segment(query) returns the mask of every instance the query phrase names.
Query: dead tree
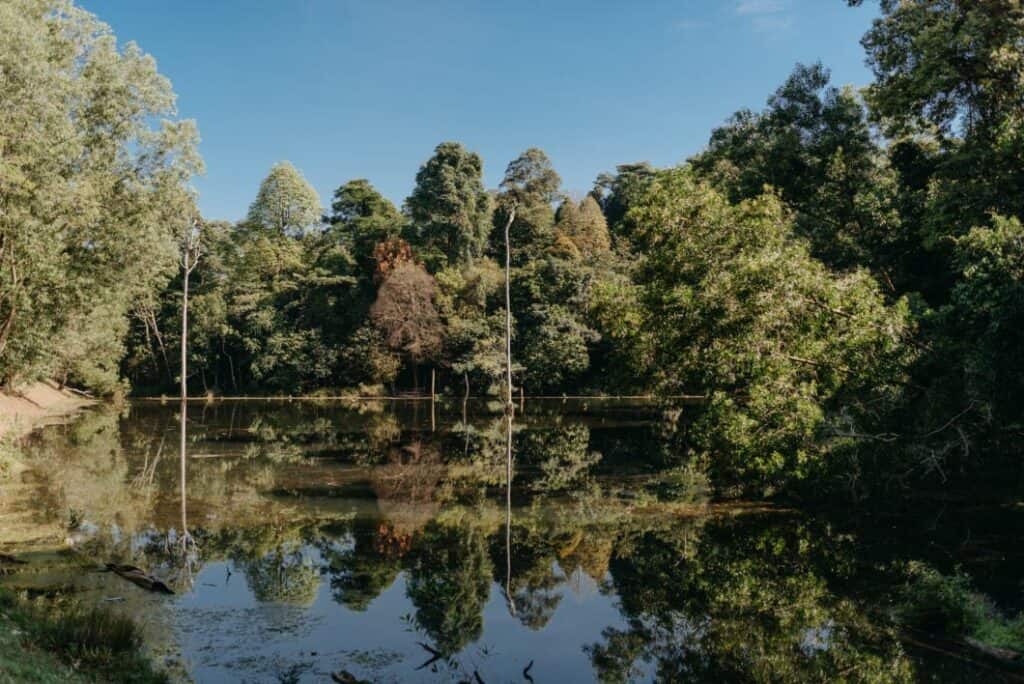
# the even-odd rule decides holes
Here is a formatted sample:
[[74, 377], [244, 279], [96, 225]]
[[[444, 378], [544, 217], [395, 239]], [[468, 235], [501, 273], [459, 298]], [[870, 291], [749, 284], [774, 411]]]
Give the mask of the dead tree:
[[511, 250], [510, 245], [510, 230], [516, 214], [514, 205], [510, 210], [504, 229], [505, 247], [505, 271], [506, 335], [506, 413], [510, 415], [514, 412], [514, 405], [512, 399], [512, 360], [511, 345], [512, 325], [510, 287]]

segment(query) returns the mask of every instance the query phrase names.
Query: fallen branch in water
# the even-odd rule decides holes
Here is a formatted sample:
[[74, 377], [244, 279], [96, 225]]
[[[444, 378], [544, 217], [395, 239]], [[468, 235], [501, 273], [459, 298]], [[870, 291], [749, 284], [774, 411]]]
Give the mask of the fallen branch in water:
[[171, 589], [162, 581], [156, 578], [135, 566], [110, 563], [106, 563], [106, 569], [146, 590], [173, 595], [175, 592]]

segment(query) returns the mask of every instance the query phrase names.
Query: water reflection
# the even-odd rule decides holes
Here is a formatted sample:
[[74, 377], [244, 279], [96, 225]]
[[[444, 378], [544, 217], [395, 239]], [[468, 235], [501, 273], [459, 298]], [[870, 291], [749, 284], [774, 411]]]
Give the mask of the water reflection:
[[189, 531], [187, 507], [188, 459], [187, 443], [188, 433], [188, 401], [182, 400], [180, 404], [179, 414], [180, 432], [180, 494], [181, 522], [179, 544], [180, 573], [184, 583], [190, 590], [193, 586], [194, 571], [199, 562], [198, 549], [195, 540]]
[[[50, 555], [44, 570], [3, 580], [20, 586], [58, 584], [98, 601], [121, 596], [124, 609], [149, 621], [159, 652], [175, 654], [197, 681], [276, 681], [280, 675], [318, 682], [343, 669], [372, 681], [525, 681], [524, 670], [537, 681], [915, 681], [935, 671], [930, 657], [907, 649], [886, 611], [885, 567], [923, 545], [899, 544], [892, 533], [780, 512], [753, 512], [708, 506], [702, 484], [677, 475], [655, 414], [617, 407], [534, 407], [514, 420], [467, 404], [439, 405], [430, 417], [405, 404], [222, 404], [181, 406], [176, 427], [174, 407], [140, 403], [122, 414], [97, 411], [73, 426], [52, 428], [37, 439], [26, 507], [35, 548], [71, 547], [73, 554]], [[110, 560], [135, 564], [166, 580], [178, 594], [158, 598], [81, 567]], [[1021, 566], [1018, 555], [985, 586], [1008, 609]], [[165, 457], [177, 431], [180, 462]], [[942, 669], [942, 680], [978, 675]]]

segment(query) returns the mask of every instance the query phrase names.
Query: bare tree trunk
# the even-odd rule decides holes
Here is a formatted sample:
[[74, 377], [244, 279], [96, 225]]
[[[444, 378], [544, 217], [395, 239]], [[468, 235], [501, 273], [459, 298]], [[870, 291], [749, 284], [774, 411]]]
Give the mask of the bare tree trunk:
[[189, 277], [199, 261], [199, 226], [197, 221], [192, 224], [183, 243], [182, 263], [183, 271], [182, 312], [180, 374], [180, 472], [182, 531], [182, 550], [184, 554], [188, 546], [190, 538], [187, 528], [186, 501], [187, 442], [187, 402], [188, 396], [187, 377], [188, 329]]
[[464, 398], [464, 402], [469, 399], [470, 393], [470, 386], [468, 376], [468, 372], [464, 372], [464, 379], [465, 389]]
[[510, 212], [504, 231], [505, 243], [505, 282], [506, 316], [506, 466], [506, 581], [505, 593], [510, 614], [516, 615], [516, 608], [511, 591], [511, 525], [512, 521], [511, 498], [513, 467], [512, 441], [514, 408], [512, 397], [512, 360], [511, 343], [512, 325], [510, 287], [511, 250], [510, 241], [510, 229], [515, 217], [515, 207]]
[[[187, 354], [188, 332], [188, 309], [189, 287], [189, 278], [191, 270], [194, 264], [190, 268], [189, 259], [189, 250], [187, 246], [183, 258], [184, 272], [183, 285], [182, 312], [180, 374], [180, 393], [182, 402], [186, 402], [187, 396]], [[184, 413], [181, 420], [184, 427]]]
[[510, 295], [510, 229], [516, 214], [514, 207], [510, 212], [504, 228], [505, 246], [505, 283], [506, 319], [506, 413], [510, 415], [514, 412], [514, 405], [512, 401], [512, 360], [511, 345], [512, 323]]
[[507, 459], [506, 486], [506, 575], [505, 593], [509, 611], [511, 615], [516, 616], [516, 608], [511, 589], [511, 570], [512, 566], [511, 553], [511, 534], [512, 514], [511, 499], [513, 468], [512, 439], [513, 414], [509, 412], [506, 416], [506, 455]]
[[237, 384], [235, 378], [233, 360], [226, 350], [225, 338], [221, 335], [220, 339], [221, 345], [221, 353], [222, 357], [226, 358], [228, 362], [229, 372], [229, 377], [231, 382], [232, 390], [237, 395]]
[[168, 380], [172, 379], [167, 352], [162, 333], [159, 329], [155, 311], [151, 308], [147, 306], [144, 315], [146, 316], [145, 325], [146, 323], [147, 335], [150, 325], [152, 328], [154, 337], [160, 351], [164, 366], [164, 371]]
[[436, 369], [432, 367], [431, 370], [431, 384], [430, 388], [431, 396], [432, 401], [434, 401], [436, 397], [436, 391], [435, 393], [436, 385]]

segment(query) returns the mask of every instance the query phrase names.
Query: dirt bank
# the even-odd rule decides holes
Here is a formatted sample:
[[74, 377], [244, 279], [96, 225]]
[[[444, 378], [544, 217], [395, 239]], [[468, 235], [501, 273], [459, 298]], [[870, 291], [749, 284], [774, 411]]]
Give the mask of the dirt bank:
[[11, 392], [0, 392], [0, 441], [13, 437], [20, 437], [43, 425], [64, 420], [94, 402], [65, 389], [61, 391], [56, 384], [48, 381], [35, 383]]

